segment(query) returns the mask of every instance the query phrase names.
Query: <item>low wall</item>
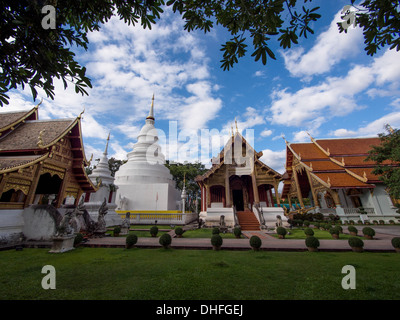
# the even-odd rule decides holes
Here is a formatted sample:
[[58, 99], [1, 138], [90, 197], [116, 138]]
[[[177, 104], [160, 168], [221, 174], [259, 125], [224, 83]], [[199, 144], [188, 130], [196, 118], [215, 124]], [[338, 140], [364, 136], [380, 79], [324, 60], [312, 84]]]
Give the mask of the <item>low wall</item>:
[[167, 225], [185, 225], [197, 219], [197, 214], [193, 213], [183, 213], [179, 211], [163, 211], [165, 212], [155, 211], [136, 212], [128, 211], [116, 211], [121, 218], [121, 219], [125, 219], [127, 212], [130, 212], [130, 224], [140, 224], [144, 225], [149, 224], [155, 224], [157, 220], [158, 225], [166, 224]]

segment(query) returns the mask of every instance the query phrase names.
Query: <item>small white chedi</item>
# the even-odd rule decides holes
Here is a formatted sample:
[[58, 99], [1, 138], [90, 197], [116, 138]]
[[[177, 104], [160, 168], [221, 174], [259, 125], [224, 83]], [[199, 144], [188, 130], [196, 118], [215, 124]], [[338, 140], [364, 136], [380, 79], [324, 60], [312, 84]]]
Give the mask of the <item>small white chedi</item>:
[[107, 140], [105, 150], [96, 167], [89, 176], [89, 177], [94, 184], [99, 186], [99, 189], [94, 193], [90, 194], [88, 202], [85, 201], [85, 207], [93, 220], [97, 222], [99, 209], [105, 198], [108, 211], [105, 217], [106, 225], [107, 226], [121, 225], [122, 221], [121, 217], [114, 211], [117, 207], [115, 201], [117, 188], [114, 183], [115, 178], [111, 174], [108, 163], [108, 145], [110, 137], [109, 133]]
[[133, 146], [133, 150], [127, 154], [128, 161], [120, 167], [115, 176], [115, 183], [118, 187], [117, 192], [116, 202], [118, 206], [116, 211], [124, 213], [135, 211], [158, 212], [172, 210], [179, 210], [180, 192], [176, 189], [174, 180], [167, 167], [164, 166], [165, 158], [158, 143], [158, 135], [157, 130], [154, 125], [155, 121], [154, 114], [154, 94], [153, 96], [150, 111], [140, 132], [137, 139], [137, 143]]

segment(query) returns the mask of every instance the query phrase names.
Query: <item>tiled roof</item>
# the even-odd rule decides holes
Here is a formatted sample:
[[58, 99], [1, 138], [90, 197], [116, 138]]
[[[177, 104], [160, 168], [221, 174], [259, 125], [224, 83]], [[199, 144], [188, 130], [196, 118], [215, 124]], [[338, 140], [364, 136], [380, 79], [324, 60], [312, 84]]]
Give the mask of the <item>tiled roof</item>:
[[13, 157], [9, 156], [4, 157], [0, 156], [0, 172], [3, 173], [7, 171], [12, 171], [19, 167], [23, 167], [37, 162], [38, 161], [42, 158], [46, 157], [49, 154], [47, 153], [43, 155], [32, 155], [12, 156]]
[[62, 120], [28, 121], [14, 130], [0, 138], [0, 151], [23, 150], [39, 149], [38, 145], [40, 132], [43, 131], [43, 145], [49, 144], [56, 139], [67, 130], [69, 126], [73, 123], [75, 119], [64, 119]]

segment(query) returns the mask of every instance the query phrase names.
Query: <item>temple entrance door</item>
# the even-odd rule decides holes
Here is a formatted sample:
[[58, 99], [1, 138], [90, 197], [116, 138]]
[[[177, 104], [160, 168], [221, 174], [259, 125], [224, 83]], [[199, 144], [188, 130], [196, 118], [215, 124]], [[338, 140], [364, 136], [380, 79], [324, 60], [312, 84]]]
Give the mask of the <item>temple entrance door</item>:
[[233, 204], [235, 205], [236, 209], [236, 211], [244, 211], [243, 191], [242, 189], [241, 189], [237, 189], [239, 190], [232, 190], [233, 200]]
[[51, 199], [56, 199], [56, 195], [58, 194], [62, 181], [62, 179], [56, 175], [51, 176], [51, 174], [49, 173], [45, 173], [40, 176], [38, 184], [36, 189], [35, 196], [36, 197], [35, 202], [37, 204], [48, 204]]

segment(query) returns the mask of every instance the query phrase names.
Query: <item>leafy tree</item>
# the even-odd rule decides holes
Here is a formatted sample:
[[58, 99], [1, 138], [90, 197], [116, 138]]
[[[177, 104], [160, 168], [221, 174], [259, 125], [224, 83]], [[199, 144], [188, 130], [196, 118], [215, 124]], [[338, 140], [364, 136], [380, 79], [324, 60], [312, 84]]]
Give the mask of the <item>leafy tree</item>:
[[[388, 124], [386, 128], [387, 133], [383, 133], [379, 134], [381, 144], [377, 146], [373, 146], [369, 152], [369, 156], [365, 160], [371, 160], [376, 162], [376, 166], [372, 172], [380, 177], [379, 178], [388, 188], [390, 196], [395, 199], [400, 199], [400, 130], [391, 128]], [[397, 206], [400, 211], [400, 205]]]
[[[53, 78], [62, 79], [65, 89], [71, 82], [75, 87], [75, 91], [84, 95], [91, 86], [90, 80], [86, 75], [86, 69], [75, 60], [75, 55], [71, 50], [72, 46], [88, 50], [87, 32], [96, 31], [114, 15], [130, 25], [140, 24], [143, 28], [150, 28], [162, 16], [164, 6], [171, 6], [174, 12], [179, 13], [185, 22], [184, 29], [188, 31], [201, 30], [207, 33], [216, 25], [221, 25], [232, 37], [221, 46], [222, 55], [221, 68], [228, 71], [242, 57], [247, 53], [248, 45], [252, 47], [251, 56], [265, 65], [268, 59], [277, 59], [270, 47], [271, 40], [275, 39], [283, 49], [291, 48], [292, 44], [297, 44], [299, 37], [306, 37], [314, 32], [309, 26], [322, 16], [317, 13], [319, 8], [311, 4], [312, 0], [167, 0], [71, 0], [0, 0], [0, 105], [7, 104], [9, 98], [6, 93], [13, 88], [29, 86], [34, 100], [37, 96], [37, 88], [42, 88], [50, 99], [54, 98]], [[400, 21], [399, 16], [399, 0], [365, 0], [355, 9], [355, 23], [363, 28], [367, 54], [372, 55], [381, 47], [388, 45], [399, 50]], [[42, 10], [45, 5], [55, 6], [56, 28], [43, 28], [42, 23], [47, 16]], [[346, 31], [340, 23], [339, 31]], [[349, 0], [353, 6], [355, 0]]]
[[126, 160], [120, 160], [116, 159], [113, 157], [111, 157], [108, 162], [109, 168], [111, 172], [111, 174], [114, 178], [116, 172], [119, 170], [120, 166], [126, 163], [128, 161]]
[[182, 191], [184, 182], [185, 180], [185, 188], [190, 202], [187, 202], [188, 207], [192, 210], [196, 209], [195, 208], [195, 203], [196, 199], [200, 198], [200, 189], [198, 185], [195, 180], [196, 177], [205, 173], [207, 170], [204, 165], [198, 162], [192, 163], [170, 163], [167, 159], [165, 166], [169, 169], [172, 176], [176, 184], [177, 189]]

